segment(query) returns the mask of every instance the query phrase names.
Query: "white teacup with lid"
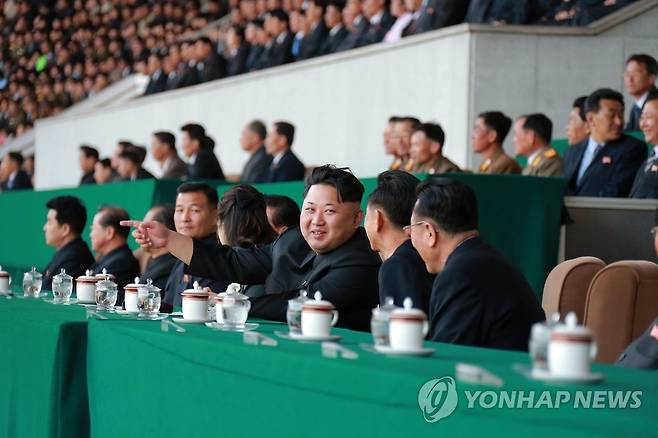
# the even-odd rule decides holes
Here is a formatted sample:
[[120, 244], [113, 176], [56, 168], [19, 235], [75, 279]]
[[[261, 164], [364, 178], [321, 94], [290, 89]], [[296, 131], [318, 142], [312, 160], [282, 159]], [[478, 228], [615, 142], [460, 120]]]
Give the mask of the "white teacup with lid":
[[318, 291], [314, 294], [314, 299], [305, 301], [302, 307], [301, 320], [301, 330], [303, 336], [324, 337], [330, 336], [331, 327], [335, 325], [338, 319], [338, 312], [330, 301], [322, 300], [322, 293]]
[[129, 284], [124, 287], [124, 307], [127, 312], [135, 313], [139, 312], [137, 304], [137, 295], [139, 287], [141, 286], [139, 277], [135, 277], [134, 283]]
[[182, 310], [184, 320], [199, 321], [207, 321], [208, 317], [208, 304], [209, 296], [208, 292], [203, 290], [199, 283], [195, 281], [193, 285], [193, 289], [187, 289], [181, 293], [182, 297]]
[[79, 276], [76, 280], [76, 294], [77, 300], [81, 303], [95, 303], [96, 278], [91, 270], [87, 270], [84, 276]]
[[549, 370], [552, 375], [556, 377], [574, 378], [587, 377], [590, 373], [590, 368], [591, 362], [596, 355], [596, 345], [593, 339], [591, 330], [584, 326], [578, 325], [577, 321], [577, 317], [575, 313], [571, 312], [565, 317], [565, 324], [555, 327], [551, 334], [548, 350], [548, 360]]
[[423, 346], [423, 341], [428, 332], [429, 327], [426, 315], [422, 310], [413, 308], [413, 302], [408, 296], [403, 302], [403, 308], [399, 308], [392, 311], [389, 318], [389, 340], [391, 349], [400, 351], [411, 350], [420, 350]]
[[0, 266], [0, 294], [3, 294], [8, 295], [10, 292], [11, 277], [9, 273], [9, 272], [2, 270], [2, 266]]

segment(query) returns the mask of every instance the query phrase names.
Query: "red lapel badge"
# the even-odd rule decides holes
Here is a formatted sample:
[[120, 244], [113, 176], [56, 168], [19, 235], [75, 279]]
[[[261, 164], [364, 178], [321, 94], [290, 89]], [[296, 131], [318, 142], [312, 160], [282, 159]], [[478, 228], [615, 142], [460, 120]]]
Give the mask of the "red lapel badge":
[[612, 163], [612, 157], [607, 155], [602, 157], [602, 164], [607, 165], [613, 164]]

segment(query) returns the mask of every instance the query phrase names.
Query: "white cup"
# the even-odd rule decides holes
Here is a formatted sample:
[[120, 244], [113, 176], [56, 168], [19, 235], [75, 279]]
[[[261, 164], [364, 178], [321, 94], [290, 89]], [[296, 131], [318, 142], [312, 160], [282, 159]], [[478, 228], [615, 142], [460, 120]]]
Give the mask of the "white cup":
[[125, 294], [124, 295], [124, 304], [126, 312], [132, 312], [137, 313], [139, 310], [137, 306], [137, 288], [129, 287], [125, 287], [124, 290]]
[[389, 325], [389, 340], [391, 349], [398, 350], [418, 350], [422, 348], [424, 339], [428, 332], [429, 327], [427, 320], [398, 319], [392, 316]]
[[303, 336], [311, 336], [326, 337], [330, 335], [331, 327], [335, 325], [338, 319], [338, 312], [330, 308], [324, 309], [310, 309], [304, 306], [301, 316], [301, 328]]
[[206, 321], [208, 317], [208, 296], [203, 297], [193, 296], [186, 296], [184, 295], [182, 299], [182, 308], [183, 318], [187, 320]]
[[4, 294], [8, 294], [9, 293], [10, 279], [8, 273], [7, 276], [0, 276], [0, 293]]
[[79, 302], [86, 303], [96, 303], [95, 292], [96, 288], [95, 279], [93, 281], [79, 280], [76, 281], [76, 295]]
[[591, 339], [583, 338], [552, 337], [548, 347], [548, 364], [550, 373], [556, 377], [576, 378], [589, 375], [591, 362], [596, 355], [596, 344]]

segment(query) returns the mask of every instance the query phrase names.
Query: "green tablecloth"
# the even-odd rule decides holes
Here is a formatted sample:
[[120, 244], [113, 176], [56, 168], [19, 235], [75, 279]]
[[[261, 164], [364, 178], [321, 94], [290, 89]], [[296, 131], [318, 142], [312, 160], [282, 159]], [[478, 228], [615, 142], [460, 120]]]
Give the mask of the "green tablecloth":
[[56, 306], [41, 300], [0, 297], [0, 437], [7, 438], [60, 437], [64, 438], [87, 437], [89, 432], [89, 422], [86, 386], [86, 335], [85, 308], [78, 306]]
[[[259, 436], [309, 436], [320, 437], [351, 436], [443, 436], [447, 433], [466, 436], [654, 436], [658, 431], [658, 378], [656, 373], [596, 366], [595, 370], [605, 373], [605, 382], [598, 385], [552, 385], [530, 380], [512, 369], [515, 363], [528, 364], [525, 354], [428, 343], [438, 349], [433, 358], [392, 358], [362, 350], [359, 344], [371, 342], [368, 334], [335, 329], [343, 337], [341, 344], [358, 353], [357, 360], [323, 358], [320, 345], [277, 338], [272, 332], [286, 327], [275, 323], [263, 323], [257, 330], [279, 341], [276, 347], [245, 345], [241, 334], [213, 331], [201, 325], [185, 325], [186, 333], [162, 332], [160, 322], [90, 320], [88, 346], [88, 379], [92, 437], [97, 438], [124, 436], [156, 437]], [[469, 408], [463, 391], [488, 390], [567, 391], [571, 394], [588, 388], [602, 391], [643, 390], [640, 409], [610, 409], [499, 409]], [[480, 365], [505, 380], [502, 389], [457, 382], [459, 401], [453, 414], [433, 424], [425, 422], [418, 405], [418, 390], [430, 379], [454, 375], [457, 361]]]

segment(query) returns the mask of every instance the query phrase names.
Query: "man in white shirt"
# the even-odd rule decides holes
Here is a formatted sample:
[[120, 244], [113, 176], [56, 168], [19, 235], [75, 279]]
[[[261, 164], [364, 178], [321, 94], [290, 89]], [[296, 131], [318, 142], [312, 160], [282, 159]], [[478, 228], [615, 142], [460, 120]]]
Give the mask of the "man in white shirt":
[[624, 74], [624, 83], [626, 91], [633, 97], [634, 103], [631, 108], [628, 122], [625, 128], [627, 130], [636, 131], [640, 129], [640, 117], [643, 108], [649, 96], [658, 96], [658, 90], [655, 84], [658, 72], [658, 62], [652, 56], [645, 54], [635, 54], [630, 56], [626, 63]]

